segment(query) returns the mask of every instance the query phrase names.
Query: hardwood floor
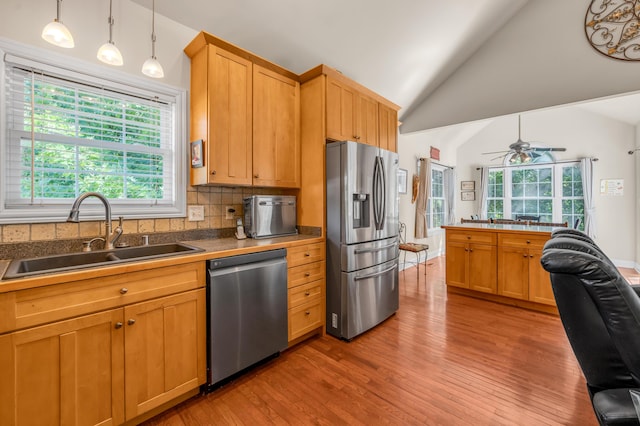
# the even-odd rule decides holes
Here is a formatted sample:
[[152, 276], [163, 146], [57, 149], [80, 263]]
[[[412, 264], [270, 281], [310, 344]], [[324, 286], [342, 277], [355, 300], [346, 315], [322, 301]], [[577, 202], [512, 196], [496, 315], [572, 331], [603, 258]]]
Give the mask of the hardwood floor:
[[[400, 273], [400, 309], [396, 314], [379, 326], [348, 343], [329, 336], [314, 338], [286, 351], [278, 358], [249, 372], [240, 378], [210, 394], [196, 397], [148, 421], [146, 425], [260, 425], [264, 424], [331, 425], [597, 425], [581, 372], [569, 345], [558, 317], [448, 293], [444, 284], [444, 257], [428, 261], [427, 283], [421, 271], [419, 283], [413, 268]], [[638, 277], [627, 269], [627, 275]]]

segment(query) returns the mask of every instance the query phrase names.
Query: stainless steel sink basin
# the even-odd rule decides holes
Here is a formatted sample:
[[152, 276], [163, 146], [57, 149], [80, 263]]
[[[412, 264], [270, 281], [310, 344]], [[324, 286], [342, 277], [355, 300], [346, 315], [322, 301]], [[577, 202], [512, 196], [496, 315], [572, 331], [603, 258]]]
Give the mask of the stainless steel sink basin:
[[168, 243], [115, 249], [89, 252], [83, 252], [26, 259], [13, 260], [9, 265], [2, 279], [9, 279], [49, 273], [66, 271], [85, 268], [152, 259], [163, 257], [199, 252], [204, 250], [182, 243]]

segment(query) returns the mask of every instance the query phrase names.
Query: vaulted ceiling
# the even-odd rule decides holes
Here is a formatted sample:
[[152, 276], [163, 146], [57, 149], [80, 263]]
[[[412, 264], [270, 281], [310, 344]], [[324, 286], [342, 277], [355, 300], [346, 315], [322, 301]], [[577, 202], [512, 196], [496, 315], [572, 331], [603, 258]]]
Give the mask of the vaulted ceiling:
[[[528, 0], [324, 0], [320, 1], [300, 0], [203, 0], [169, 1], [156, 1], [156, 12], [192, 29], [206, 31], [263, 57], [297, 73], [301, 73], [321, 63], [337, 68], [344, 74], [401, 106], [400, 119], [406, 116], [515, 14]], [[132, 0], [145, 7], [151, 8], [151, 0]]]

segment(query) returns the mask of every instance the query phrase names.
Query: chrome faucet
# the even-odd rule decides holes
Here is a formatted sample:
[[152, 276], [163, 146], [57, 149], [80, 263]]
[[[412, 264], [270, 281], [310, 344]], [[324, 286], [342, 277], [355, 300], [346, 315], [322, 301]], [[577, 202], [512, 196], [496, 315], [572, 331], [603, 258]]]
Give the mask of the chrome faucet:
[[105, 205], [105, 217], [106, 227], [104, 241], [105, 239], [105, 249], [113, 249], [115, 243], [123, 233], [122, 224], [122, 218], [120, 218], [120, 223], [115, 230], [112, 230], [111, 212], [111, 207], [107, 199], [102, 194], [95, 192], [85, 192], [76, 198], [72, 206], [67, 222], [79, 223], [79, 208], [81, 203], [87, 198], [92, 196], [97, 198]]

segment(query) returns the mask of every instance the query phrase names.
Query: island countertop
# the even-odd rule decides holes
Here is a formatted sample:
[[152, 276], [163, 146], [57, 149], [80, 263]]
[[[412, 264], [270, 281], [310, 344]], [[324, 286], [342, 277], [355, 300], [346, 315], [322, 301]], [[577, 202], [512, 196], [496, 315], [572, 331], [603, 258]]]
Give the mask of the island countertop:
[[457, 223], [459, 224], [447, 225], [442, 225], [441, 228], [445, 229], [463, 229], [476, 231], [493, 232], [505, 232], [524, 233], [522, 232], [533, 233], [550, 234], [553, 230], [559, 227], [545, 226], [532, 226], [524, 224], [521, 225], [517, 224], [497, 224], [475, 223]]

